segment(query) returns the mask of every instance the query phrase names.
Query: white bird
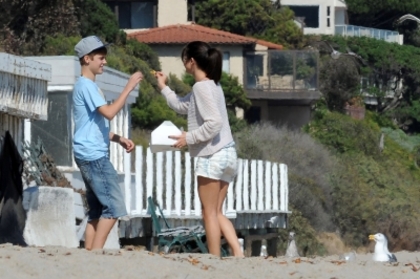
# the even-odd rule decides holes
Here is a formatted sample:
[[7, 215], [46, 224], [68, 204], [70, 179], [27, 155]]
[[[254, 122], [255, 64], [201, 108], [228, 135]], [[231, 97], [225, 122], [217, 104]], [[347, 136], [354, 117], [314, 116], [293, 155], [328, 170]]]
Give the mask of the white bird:
[[285, 255], [288, 257], [299, 257], [298, 251], [296, 245], [295, 240], [294, 238], [295, 234], [293, 231], [289, 233], [289, 241], [287, 250]]
[[261, 248], [260, 256], [262, 257], [266, 257], [268, 256], [267, 249], [266, 245], [262, 245]]
[[386, 237], [382, 233], [378, 233], [374, 235], [369, 235], [369, 240], [373, 240], [376, 242], [374, 252], [373, 259], [374, 261], [387, 262], [397, 262], [397, 259], [394, 254], [390, 253], [388, 249], [388, 242]]

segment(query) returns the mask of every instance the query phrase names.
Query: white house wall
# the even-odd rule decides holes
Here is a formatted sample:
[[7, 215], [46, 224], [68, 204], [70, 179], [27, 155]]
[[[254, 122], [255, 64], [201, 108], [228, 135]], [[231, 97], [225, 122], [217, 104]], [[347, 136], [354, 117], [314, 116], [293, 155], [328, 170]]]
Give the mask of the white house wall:
[[0, 53], [0, 112], [6, 113], [12, 115], [34, 119], [47, 120], [47, 110], [48, 106], [47, 99], [47, 83], [51, 78], [51, 68], [49, 65], [33, 61], [5, 53]]
[[[304, 34], [322, 34], [333, 35], [335, 32], [335, 24], [345, 24], [345, 18], [346, 6], [344, 2], [339, 0], [306, 0], [302, 1], [290, 0], [282, 0], [281, 4], [285, 6], [319, 6], [319, 16], [318, 14], [319, 22], [319, 28], [304, 27]], [[327, 7], [330, 7], [330, 14], [331, 15], [327, 16]], [[330, 19], [330, 27], [327, 26], [327, 20], [328, 16]]]
[[343, 25], [348, 24], [347, 15], [347, 10], [344, 8], [336, 8], [335, 13], [335, 25]]
[[[170, 73], [175, 74], [178, 78], [182, 78], [182, 76], [185, 72], [185, 68], [183, 64], [180, 56], [184, 45], [150, 45], [153, 50], [157, 53], [162, 67], [162, 71], [168, 74]], [[229, 52], [230, 56], [230, 74], [231, 74], [237, 77], [240, 84], [243, 84], [243, 49], [242, 45], [235, 45], [231, 46], [223, 45], [214, 45], [217, 47], [223, 52]]]
[[158, 20], [158, 25], [159, 27], [176, 24], [184, 24], [188, 22], [188, 0], [159, 0], [158, 3], [158, 16], [157, 14]]

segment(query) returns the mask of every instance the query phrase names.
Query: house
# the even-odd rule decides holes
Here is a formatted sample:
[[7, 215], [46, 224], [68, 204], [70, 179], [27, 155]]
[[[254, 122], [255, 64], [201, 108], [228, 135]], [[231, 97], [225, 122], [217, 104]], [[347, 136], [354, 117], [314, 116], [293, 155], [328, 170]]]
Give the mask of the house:
[[238, 81], [243, 85], [248, 97], [252, 102], [252, 108], [244, 115], [249, 122], [270, 121], [279, 124], [287, 124], [293, 127], [300, 127], [310, 121], [310, 104], [320, 96], [318, 89], [318, 53], [313, 51], [283, 51], [281, 45], [249, 37], [242, 36], [192, 23], [178, 24], [160, 27], [129, 33], [128, 37], [147, 44], [158, 54], [164, 72], [174, 74], [181, 78], [185, 71], [180, 55], [183, 47], [190, 41], [201, 40], [219, 48], [223, 53], [223, 71], [238, 77]]
[[181, 23], [181, 24], [195, 21], [194, 9], [195, 11], [194, 4], [195, 0], [124, 0], [122, 1], [102, 0], [106, 4], [115, 12], [120, 28], [128, 33], [137, 31], [141, 29], [145, 29], [164, 26]]
[[244, 67], [243, 56], [243, 52], [247, 50], [258, 50], [265, 51], [270, 49], [281, 50], [283, 46], [265, 41], [242, 36], [192, 23], [188, 24], [178, 24], [155, 28], [129, 33], [127, 38], [132, 38], [149, 45], [158, 55], [160, 59], [162, 70], [167, 73], [171, 73], [181, 78], [185, 71], [180, 55], [184, 46], [188, 43], [195, 40], [202, 40], [222, 50], [223, 54], [223, 71], [238, 77], [240, 83], [243, 83], [243, 73]]
[[[44, 111], [49, 116], [47, 121], [26, 121], [24, 127], [24, 139], [30, 142], [33, 140], [41, 139], [47, 151], [54, 159], [58, 167], [72, 183], [73, 188], [84, 188], [84, 184], [81, 177], [80, 173], [74, 160], [72, 143], [74, 130], [72, 104], [72, 92], [76, 81], [81, 72], [81, 68], [79, 60], [74, 56], [39, 56], [35, 57], [28, 57], [25, 59], [41, 62], [51, 68], [51, 78], [46, 88], [48, 91], [48, 111]], [[96, 77], [96, 82], [102, 91], [106, 100], [110, 103], [118, 97], [123, 90], [129, 78], [129, 75], [105, 66], [104, 73]], [[138, 95], [139, 87], [136, 87], [130, 94], [124, 107], [110, 123], [111, 131], [128, 138], [130, 137], [131, 124], [130, 111], [130, 105], [135, 102]], [[112, 142], [110, 146], [110, 160], [119, 174], [124, 172], [123, 160], [124, 154], [124, 150], [115, 143]]]
[[[302, 51], [281, 51], [283, 46], [273, 43], [202, 26], [194, 23], [195, 17], [194, 0], [135, 0], [113, 1], [103, 0], [115, 13], [118, 19], [120, 27], [127, 33], [129, 38], [134, 38], [141, 42], [148, 44], [159, 56], [163, 72], [174, 74], [180, 78], [185, 72], [180, 56], [183, 46], [192, 40], [200, 40], [210, 43], [223, 51], [223, 70], [237, 77], [247, 92], [248, 96], [252, 101], [252, 108], [244, 114], [241, 110], [237, 111], [237, 116], [246, 118], [251, 122], [267, 120], [279, 124], [287, 124], [293, 127], [299, 127], [307, 123], [310, 118], [310, 104], [320, 97], [317, 87], [318, 83], [318, 54], [314, 52]], [[307, 80], [302, 80], [302, 71], [296, 71], [297, 67], [306, 68]], [[299, 82], [296, 78], [300, 78]]]
[[282, 0], [281, 3], [283, 6], [287, 6], [294, 11], [296, 17], [300, 22], [304, 21], [304, 26], [303, 28], [304, 34], [318, 34], [331, 35], [354, 36], [364, 36], [378, 39], [382, 39], [389, 42], [393, 42], [403, 44], [403, 35], [401, 35], [396, 31], [387, 30], [350, 25], [348, 23], [347, 6], [344, 0], [306, 0], [302, 1], [290, 0]]
[[23, 125], [24, 119], [36, 120], [43, 122], [47, 120], [48, 101], [47, 98], [47, 84], [51, 79], [51, 66], [47, 64], [33, 61], [9, 54], [0, 52], [0, 146], [2, 146], [2, 140], [6, 131], [9, 131], [19, 151], [22, 152], [23, 132]]

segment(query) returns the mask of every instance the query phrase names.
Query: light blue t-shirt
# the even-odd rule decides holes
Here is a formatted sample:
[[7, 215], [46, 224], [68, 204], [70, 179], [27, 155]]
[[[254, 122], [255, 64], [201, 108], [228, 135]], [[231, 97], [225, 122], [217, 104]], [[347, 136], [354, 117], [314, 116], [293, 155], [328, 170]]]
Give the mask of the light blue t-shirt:
[[109, 145], [110, 142], [109, 137], [109, 122], [104, 116], [100, 114], [97, 108], [107, 104], [107, 103], [102, 92], [95, 82], [82, 76], [78, 78], [78, 79], [74, 87], [73, 96], [73, 107], [74, 123], [75, 127], [73, 144], [74, 156], [78, 159], [88, 161], [92, 161], [108, 155]]

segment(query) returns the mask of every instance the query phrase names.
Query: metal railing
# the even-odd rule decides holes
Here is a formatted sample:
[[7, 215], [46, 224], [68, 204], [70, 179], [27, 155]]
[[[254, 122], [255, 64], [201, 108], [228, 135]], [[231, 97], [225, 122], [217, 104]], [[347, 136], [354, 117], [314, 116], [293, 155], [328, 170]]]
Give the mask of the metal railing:
[[277, 92], [314, 91], [318, 90], [319, 56], [318, 51], [298, 50], [286, 50], [282, 51], [276, 50], [271, 50], [267, 51], [258, 51], [245, 53], [244, 78], [244, 88], [250, 90], [270, 91]]
[[335, 34], [345, 36], [361, 37], [363, 36], [377, 39], [384, 40], [391, 43], [400, 43], [399, 34], [397, 31], [386, 30], [359, 26], [351, 25], [335, 25]]

